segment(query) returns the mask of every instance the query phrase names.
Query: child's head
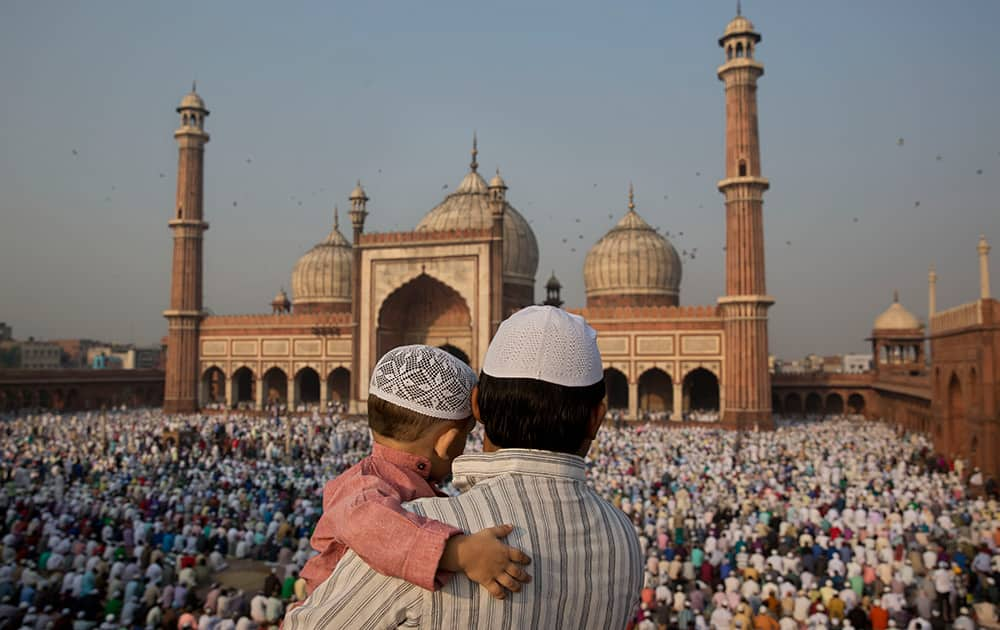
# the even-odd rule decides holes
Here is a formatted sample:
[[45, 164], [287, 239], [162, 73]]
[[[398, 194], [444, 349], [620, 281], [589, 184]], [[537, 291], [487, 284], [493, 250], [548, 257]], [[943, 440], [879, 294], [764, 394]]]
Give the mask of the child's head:
[[395, 348], [386, 353], [375, 366], [369, 387], [368, 412], [369, 424], [377, 439], [425, 456], [431, 461], [431, 478], [440, 479], [450, 473], [452, 460], [463, 452], [469, 431], [472, 427], [470, 398], [477, 379], [471, 368], [459, 359], [440, 349], [423, 345], [409, 345]]

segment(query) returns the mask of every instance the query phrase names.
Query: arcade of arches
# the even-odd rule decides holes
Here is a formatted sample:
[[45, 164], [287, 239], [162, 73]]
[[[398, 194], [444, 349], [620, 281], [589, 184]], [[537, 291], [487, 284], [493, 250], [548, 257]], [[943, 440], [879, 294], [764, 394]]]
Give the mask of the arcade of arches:
[[0, 370], [0, 412], [13, 412], [26, 409], [47, 409], [59, 411], [74, 411], [97, 410], [124, 405], [138, 407], [161, 405], [163, 400], [163, 372], [158, 370], [118, 370], [59, 369], [55, 370]]
[[814, 416], [837, 415], [845, 413], [857, 415], [864, 415], [867, 410], [866, 398], [861, 393], [846, 391], [808, 391], [802, 392], [796, 391], [784, 393], [775, 391], [772, 396], [772, 409], [777, 415], [796, 416], [807, 415]]
[[218, 366], [212, 366], [203, 372], [201, 379], [201, 405], [211, 407], [258, 407], [273, 404], [323, 406], [329, 403], [344, 405], [348, 402], [350, 393], [350, 371], [342, 366], [331, 370], [324, 378], [312, 367], [302, 367], [291, 379], [282, 367], [273, 366], [266, 370], [261, 378], [257, 377], [253, 370], [246, 366], [238, 367], [229, 380]]
[[[646, 417], [670, 417], [681, 416], [690, 411], [719, 411], [720, 394], [718, 379], [712, 372], [703, 368], [697, 368], [688, 372], [681, 383], [675, 383], [670, 374], [656, 367], [643, 371], [634, 387], [637, 400], [637, 409], [640, 415]], [[604, 370], [607, 395], [607, 405], [610, 410], [625, 413], [629, 410], [630, 396], [630, 386], [624, 373], [615, 368], [608, 368]]]

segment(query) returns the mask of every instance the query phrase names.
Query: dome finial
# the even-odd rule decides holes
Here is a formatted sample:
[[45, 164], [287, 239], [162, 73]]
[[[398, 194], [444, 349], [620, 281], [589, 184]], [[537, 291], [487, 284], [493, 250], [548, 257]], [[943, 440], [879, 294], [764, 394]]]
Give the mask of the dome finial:
[[335, 229], [339, 229], [339, 210], [337, 205], [335, 203], [334, 214], [334, 227]]
[[477, 141], [477, 135], [475, 130], [473, 134], [472, 156], [472, 160], [470, 164], [470, 168], [472, 172], [477, 172], [478, 166], [477, 158], [478, 154]]
[[741, 0], [737, 0], [737, 16], [741, 16], [742, 15], [741, 8]]
[[196, 80], [193, 80], [192, 83], [192, 93], [196, 93]]
[[894, 290], [893, 297], [893, 301], [894, 303], [898, 303], [899, 302], [898, 289], [896, 290]]
[[634, 196], [634, 189], [633, 184], [630, 180], [629, 186], [628, 197], [628, 207], [630, 211], [635, 209]]

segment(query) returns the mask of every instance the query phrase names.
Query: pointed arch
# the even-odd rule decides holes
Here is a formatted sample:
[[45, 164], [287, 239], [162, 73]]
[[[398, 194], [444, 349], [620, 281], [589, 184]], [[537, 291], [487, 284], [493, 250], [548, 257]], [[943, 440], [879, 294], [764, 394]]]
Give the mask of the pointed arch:
[[640, 375], [638, 382], [638, 409], [651, 413], [670, 413], [673, 408], [673, 381], [670, 375], [661, 369], [653, 367], [647, 370]]
[[293, 404], [303, 404], [314, 405], [320, 403], [320, 378], [318, 373], [314, 368], [306, 366], [300, 369], [296, 374], [294, 378], [294, 390], [296, 394], [296, 398]]
[[378, 313], [378, 326], [376, 334], [377, 352], [376, 360], [391, 348], [409, 344], [448, 345], [464, 353], [466, 357], [474, 356], [472, 321], [471, 311], [464, 297], [449, 285], [424, 272], [389, 294], [380, 306]]
[[262, 378], [264, 398], [264, 402], [270, 404], [280, 403], [281, 404], [287, 404], [288, 398], [288, 380], [287, 373], [282, 369], [275, 366], [267, 370], [264, 374]]
[[687, 373], [683, 379], [684, 407], [684, 411], [719, 411], [719, 378], [711, 371], [702, 367], [698, 367]]

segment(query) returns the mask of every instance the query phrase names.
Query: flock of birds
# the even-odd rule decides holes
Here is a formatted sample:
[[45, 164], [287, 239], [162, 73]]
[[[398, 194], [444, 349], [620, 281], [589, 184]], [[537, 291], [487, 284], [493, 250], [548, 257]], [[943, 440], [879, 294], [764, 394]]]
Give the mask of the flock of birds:
[[[561, 238], [562, 245], [572, 253], [576, 253], [578, 242], [585, 240], [585, 234], [577, 232], [575, 240], [572, 234], [567, 234]], [[674, 243], [678, 245], [685, 235], [683, 231], [672, 233], [656, 225], [655, 230]], [[698, 250], [697, 246], [681, 248], [681, 258], [692, 261], [697, 258]], [[298, 198], [293, 193], [290, 197], [290, 201], [301, 207], [304, 200]], [[902, 149], [905, 145], [905, 138], [899, 137], [896, 141], [896, 146]], [[80, 151], [76, 148], [72, 148], [70, 153], [74, 157], [80, 157]], [[616, 219], [614, 212], [608, 212], [608, 220], [612, 222]], [[936, 154], [935, 161], [940, 162], [944, 160], [944, 155]], [[921, 200], [914, 200], [914, 207], [918, 209], [921, 205]], [[573, 222], [581, 228], [582, 220], [578, 217]], [[977, 168], [975, 174], [981, 176], [984, 172], [983, 168]], [[244, 162], [248, 165], [253, 163], [252, 157], [247, 157]], [[159, 178], [163, 180], [167, 177], [166, 173], [160, 171]], [[546, 218], [550, 221], [555, 220], [552, 214], [547, 214]], [[859, 217], [854, 216], [851, 223], [859, 223]], [[442, 185], [441, 190], [447, 190], [450, 186], [446, 183]], [[232, 200], [232, 207], [238, 207], [238, 200]], [[792, 246], [792, 240], [785, 240], [785, 246]], [[695, 177], [701, 177], [701, 171], [695, 171]], [[110, 195], [105, 198], [106, 202], [110, 203], [112, 199]], [[112, 192], [116, 191], [116, 186], [112, 185], [110, 188]], [[598, 188], [598, 184], [593, 182], [593, 189]], [[703, 209], [705, 204], [699, 204], [698, 208]], [[722, 245], [721, 250], [726, 252], [726, 246]], [[325, 188], [320, 188], [318, 192], [325, 192]], [[664, 195], [662, 199], [667, 200], [669, 195]], [[533, 224], [535, 220], [529, 220], [528, 224]], [[382, 169], [378, 169], [378, 174], [382, 174]], [[311, 196], [316, 196], [317, 192], [313, 192]], [[529, 201], [528, 206], [532, 205]]]

